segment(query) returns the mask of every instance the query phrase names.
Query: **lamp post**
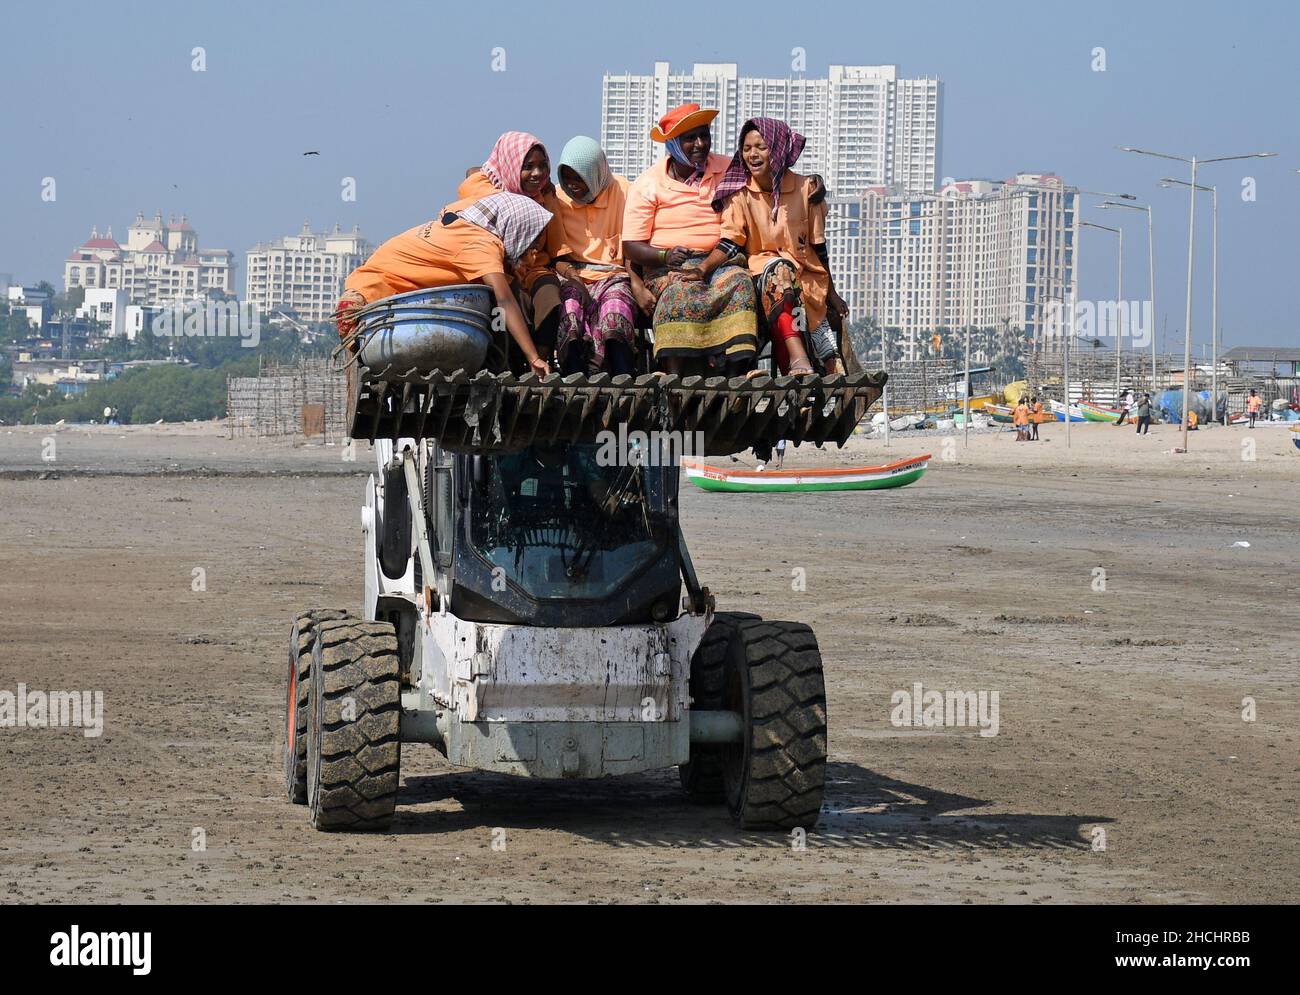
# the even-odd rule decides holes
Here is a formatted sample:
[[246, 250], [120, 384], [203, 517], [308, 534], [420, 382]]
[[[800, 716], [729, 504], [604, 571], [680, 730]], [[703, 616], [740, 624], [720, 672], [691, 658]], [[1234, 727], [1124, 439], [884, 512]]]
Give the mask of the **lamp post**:
[[1156, 320], [1156, 301], [1152, 207], [1149, 205], [1144, 206], [1108, 201], [1098, 205], [1098, 209], [1115, 209], [1122, 208], [1143, 211], [1147, 214], [1148, 243], [1149, 293], [1151, 312], [1151, 391], [1154, 396], [1156, 389], [1156, 341], [1154, 333], [1154, 324]]
[[1121, 360], [1123, 337], [1123, 318], [1125, 309], [1123, 293], [1123, 238], [1124, 234], [1121, 228], [1102, 225], [1092, 222], [1084, 221], [1079, 224], [1084, 227], [1107, 231], [1117, 234], [1118, 238], [1118, 255], [1119, 261], [1117, 291], [1119, 314], [1117, 321], [1116, 364], [1115, 401], [1118, 406], [1121, 371]]
[[1219, 162], [1253, 158], [1265, 158], [1275, 156], [1272, 152], [1247, 154], [1199, 159], [1195, 156], [1189, 158], [1130, 147], [1118, 147], [1120, 151], [1151, 156], [1190, 164], [1191, 169], [1189, 197], [1189, 219], [1187, 277], [1185, 315], [1185, 335], [1182, 431], [1183, 437], [1183, 451], [1187, 452], [1189, 431], [1192, 316], [1194, 242], [1197, 169], [1199, 165]]
[[[1218, 282], [1218, 236], [1217, 185], [1206, 186], [1198, 184], [1195, 189], [1201, 192], [1210, 192], [1212, 196], [1212, 332], [1211, 355], [1211, 390], [1212, 420], [1217, 420], [1217, 342], [1218, 320], [1217, 294]], [[1189, 186], [1188, 182], [1166, 177], [1161, 179], [1161, 185], [1167, 188], [1173, 186]]]

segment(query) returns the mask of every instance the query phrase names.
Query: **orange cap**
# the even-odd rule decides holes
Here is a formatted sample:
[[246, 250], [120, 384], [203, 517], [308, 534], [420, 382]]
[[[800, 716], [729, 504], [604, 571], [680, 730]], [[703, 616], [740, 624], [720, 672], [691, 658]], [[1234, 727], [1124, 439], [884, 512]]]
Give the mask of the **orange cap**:
[[702, 126], [711, 123], [718, 113], [717, 109], [702, 109], [697, 103], [687, 103], [668, 111], [660, 120], [658, 125], [652, 128], [651, 137], [653, 141], [662, 143]]

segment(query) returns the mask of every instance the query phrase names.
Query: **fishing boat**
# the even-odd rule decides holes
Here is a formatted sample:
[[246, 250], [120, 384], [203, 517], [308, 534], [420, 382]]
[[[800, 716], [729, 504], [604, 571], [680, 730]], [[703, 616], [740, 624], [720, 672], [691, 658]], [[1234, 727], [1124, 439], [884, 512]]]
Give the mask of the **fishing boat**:
[[1084, 419], [1091, 422], [1114, 423], [1118, 422], [1121, 411], [1082, 401], [1076, 406]]
[[[1050, 404], [1057, 421], [1063, 422], [1066, 421], [1065, 410], [1065, 405], [1053, 399]], [[1087, 420], [1078, 405], [1070, 405], [1070, 422], [1082, 422]]]
[[681, 465], [690, 481], [702, 490], [736, 492], [800, 492], [842, 490], [883, 489], [905, 486], [918, 480], [926, 470], [931, 456], [927, 454], [881, 465], [841, 468], [758, 471], [752, 468], [724, 469], [708, 465], [698, 460], [683, 460]]
[[1013, 410], [1008, 406], [989, 403], [983, 406], [983, 411], [995, 422], [1003, 424], [1009, 424], [1013, 423]]

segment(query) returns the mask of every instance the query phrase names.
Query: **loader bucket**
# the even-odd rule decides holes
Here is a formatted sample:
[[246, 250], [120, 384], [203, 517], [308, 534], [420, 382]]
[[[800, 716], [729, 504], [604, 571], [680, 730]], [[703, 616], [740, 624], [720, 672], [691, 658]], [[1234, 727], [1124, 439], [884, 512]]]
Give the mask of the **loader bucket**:
[[678, 433], [691, 436], [693, 449], [702, 439], [704, 456], [729, 455], [784, 438], [794, 446], [804, 442], [844, 444], [884, 388], [886, 374], [857, 372], [846, 376], [679, 377], [671, 375], [548, 375], [477, 372], [397, 372], [358, 366], [348, 381], [352, 439], [409, 438], [434, 440], [446, 450], [487, 454], [511, 452], [533, 444], [597, 442], [603, 432]]

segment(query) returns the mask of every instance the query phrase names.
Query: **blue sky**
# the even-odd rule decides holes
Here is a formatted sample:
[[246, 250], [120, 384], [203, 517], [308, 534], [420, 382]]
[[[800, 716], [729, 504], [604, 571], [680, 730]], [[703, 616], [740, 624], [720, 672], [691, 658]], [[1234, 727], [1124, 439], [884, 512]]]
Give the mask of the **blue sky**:
[[[574, 133], [598, 134], [600, 83], [604, 71], [650, 72], [653, 62], [735, 61], [743, 74], [787, 76], [793, 46], [806, 48], [809, 75], [822, 75], [828, 63], [897, 64], [905, 75], [937, 75], [946, 85], [942, 172], [953, 177], [1004, 177], [1019, 169], [1056, 171], [1079, 187], [1132, 192], [1156, 207], [1158, 329], [1167, 318], [1170, 346], [1181, 345], [1186, 258], [1187, 198], [1156, 183], [1175, 164], [1119, 153], [1116, 144], [1205, 156], [1276, 150], [1279, 158], [1209, 166], [1200, 179], [1220, 187], [1220, 321], [1228, 344], [1300, 344], [1300, 319], [1289, 293], [1296, 282], [1300, 225], [1299, 4], [1280, 2], [1169, 2], [1006, 5], [816, 3], [647, 4], [221, 3], [45, 3], [7, 3], [0, 84], [6, 110], [0, 154], [0, 272], [61, 285], [62, 260], [97, 225], [122, 239], [137, 210], [187, 213], [203, 245], [230, 248], [240, 257], [254, 242], [296, 232], [308, 217], [315, 227], [356, 224], [375, 243], [424, 219], [450, 198], [466, 166], [482, 160], [496, 135], [509, 127], [534, 131], [556, 151]], [[1084, 234], [1080, 291], [1083, 298], [1113, 297], [1116, 259], [1111, 235]], [[1088, 212], [1094, 221], [1127, 225], [1127, 296], [1146, 292], [1145, 219], [1136, 212]], [[1199, 216], [1196, 342], [1209, 341], [1209, 198]], [[1241, 200], [1241, 180], [1249, 174], [1258, 183], [1255, 202]], [[341, 180], [356, 177], [357, 200], [341, 201]], [[57, 200], [41, 201], [42, 178], [56, 178]], [[507, 70], [491, 71], [492, 48], [505, 47]], [[191, 71], [193, 47], [206, 49], [206, 72]], [[1092, 71], [1092, 50], [1106, 50], [1106, 72]]]

